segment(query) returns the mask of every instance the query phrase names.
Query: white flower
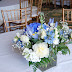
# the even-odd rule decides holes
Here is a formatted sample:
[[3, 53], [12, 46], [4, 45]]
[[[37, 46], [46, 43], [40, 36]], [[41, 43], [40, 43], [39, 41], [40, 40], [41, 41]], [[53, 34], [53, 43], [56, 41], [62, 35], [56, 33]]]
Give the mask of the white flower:
[[47, 43], [43, 42], [44, 43], [34, 44], [32, 48], [33, 48], [36, 53], [38, 57], [42, 58], [50, 56], [49, 55], [49, 49]]
[[35, 52], [31, 52], [30, 54], [30, 58], [32, 62], [40, 62], [41, 60], [36, 54]]
[[47, 32], [49, 29], [50, 28], [46, 28]]
[[26, 60], [34, 62], [40, 62], [42, 60], [36, 55], [37, 54], [30, 49], [26, 48], [23, 50], [22, 56], [23, 54], [25, 59], [26, 57]]
[[58, 38], [59, 36], [60, 35], [55, 35], [54, 38]]
[[20, 33], [17, 32], [16, 35], [19, 39], [20, 37]]
[[43, 24], [46, 25], [46, 23]]
[[71, 33], [71, 39], [72, 37], [72, 31]]
[[50, 27], [50, 31], [55, 29], [54, 28], [54, 27]]
[[54, 35], [55, 40], [53, 42], [54, 46], [55, 45], [59, 44], [59, 41], [58, 37], [59, 37], [58, 33], [58, 29], [56, 27], [55, 29], [55, 37]]
[[16, 43], [18, 39], [17, 37], [16, 37], [12, 40]]
[[46, 33], [45, 29], [42, 29], [41, 32], [41, 37], [43, 40], [46, 35]]
[[55, 26], [55, 23], [50, 23], [50, 26], [53, 27]]
[[58, 30], [59, 29], [55, 28], [55, 35], [58, 35]]
[[40, 30], [41, 28], [41, 26], [42, 25], [38, 26], [37, 30]]
[[59, 39], [57, 37], [53, 42], [54, 46], [55, 45], [59, 44]]
[[23, 54], [25, 59], [26, 57], [26, 60], [30, 61], [31, 60], [30, 57], [30, 53], [33, 51], [31, 49], [25, 48], [23, 51], [22, 56]]
[[68, 30], [69, 30], [69, 27], [67, 25], [63, 24], [63, 29]]
[[20, 38], [23, 43], [28, 43], [29, 41], [29, 37], [25, 35], [21, 35], [21, 37]]

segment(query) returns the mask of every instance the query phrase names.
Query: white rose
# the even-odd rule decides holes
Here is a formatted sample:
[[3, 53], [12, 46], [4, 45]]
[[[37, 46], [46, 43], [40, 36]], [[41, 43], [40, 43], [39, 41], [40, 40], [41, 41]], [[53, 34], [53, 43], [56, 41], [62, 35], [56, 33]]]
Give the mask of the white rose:
[[20, 38], [23, 43], [28, 43], [29, 41], [29, 37], [25, 35], [21, 35], [21, 37]]
[[19, 39], [20, 37], [20, 33], [17, 32], [16, 35]]
[[40, 58], [44, 58], [44, 57], [48, 58], [49, 54], [49, 49], [47, 43], [43, 42], [44, 43], [34, 44], [32, 48], [33, 48], [33, 49], [36, 53], [36, 55]]

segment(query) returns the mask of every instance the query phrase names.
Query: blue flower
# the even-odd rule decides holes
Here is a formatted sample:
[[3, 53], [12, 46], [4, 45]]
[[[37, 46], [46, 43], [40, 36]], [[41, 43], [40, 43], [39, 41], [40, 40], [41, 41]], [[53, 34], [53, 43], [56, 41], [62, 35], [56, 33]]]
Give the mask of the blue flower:
[[37, 39], [38, 39], [38, 34], [35, 33], [39, 31], [37, 29], [38, 27], [39, 26], [42, 24], [38, 23], [32, 23], [28, 25], [27, 26], [26, 30], [30, 37]]
[[52, 20], [51, 23], [54, 23], [54, 19], [54, 18], [50, 20]]
[[19, 39], [16, 44], [17, 44], [18, 48], [21, 48], [25, 46], [23, 45], [21, 40]]
[[63, 35], [63, 30], [60, 30], [60, 35]]
[[33, 32], [32, 27], [31, 29], [29, 25], [28, 24], [26, 30], [29, 35], [32, 36]]
[[[48, 23], [50, 27], [50, 23], [54, 23], [54, 18], [52, 19], [50, 18]], [[56, 20], [55, 27], [59, 26], [58, 25], [58, 22]]]
[[38, 39], [38, 34], [34, 34], [33, 33], [32, 38], [37, 39]]
[[46, 30], [48, 27], [44, 24], [43, 23], [43, 28]]
[[54, 30], [50, 31], [51, 30], [47, 31], [47, 35], [48, 36], [44, 37], [44, 41], [49, 44], [53, 44], [55, 33], [54, 35]]
[[29, 27], [32, 29], [33, 33], [38, 32], [37, 28], [39, 28], [37, 27], [41, 25], [41, 23], [31, 23], [30, 22]]
[[59, 26], [58, 25], [58, 22], [56, 20], [55, 27]]
[[52, 39], [45, 39], [45, 42], [49, 44], [53, 44], [54, 38]]
[[54, 23], [54, 18], [52, 19], [50, 18], [48, 23], [50, 27], [50, 23]]

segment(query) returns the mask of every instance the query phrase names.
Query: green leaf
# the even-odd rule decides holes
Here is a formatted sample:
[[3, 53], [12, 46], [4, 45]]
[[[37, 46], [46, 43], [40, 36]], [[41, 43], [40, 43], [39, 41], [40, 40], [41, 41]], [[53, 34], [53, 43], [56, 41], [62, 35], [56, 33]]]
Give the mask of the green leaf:
[[34, 43], [35, 43], [39, 40], [37, 39], [33, 39], [32, 37], [31, 41]]
[[47, 65], [49, 64], [45, 63], [45, 68], [47, 68]]
[[44, 41], [40, 40], [35, 43], [39, 44], [37, 43], [42, 43]]
[[33, 64], [33, 62], [29, 61], [29, 66]]
[[67, 46], [63, 43], [61, 44], [59, 44], [57, 48], [57, 52], [60, 51], [61, 51], [63, 55], [66, 55], [68, 52], [70, 55], [70, 51]]
[[62, 27], [58, 25], [57, 28], [58, 30], [62, 28]]
[[66, 40], [62, 35], [61, 37], [65, 42]]
[[27, 46], [26, 44], [26, 48], [32, 48], [30, 47], [32, 46], [30, 42]]

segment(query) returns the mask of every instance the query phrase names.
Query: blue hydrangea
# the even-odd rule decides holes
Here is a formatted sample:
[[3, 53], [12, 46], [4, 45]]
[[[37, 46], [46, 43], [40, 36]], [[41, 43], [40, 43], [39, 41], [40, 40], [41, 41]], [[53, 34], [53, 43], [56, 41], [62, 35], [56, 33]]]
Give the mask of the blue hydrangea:
[[50, 31], [51, 30], [47, 31], [47, 35], [44, 39], [45, 42], [49, 44], [53, 44], [55, 33], [54, 35], [54, 30]]

